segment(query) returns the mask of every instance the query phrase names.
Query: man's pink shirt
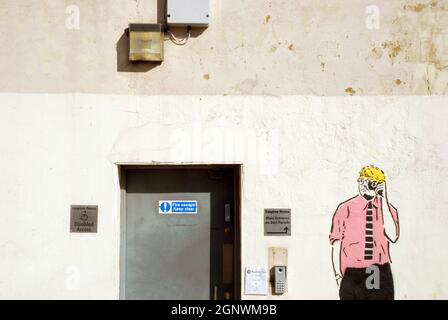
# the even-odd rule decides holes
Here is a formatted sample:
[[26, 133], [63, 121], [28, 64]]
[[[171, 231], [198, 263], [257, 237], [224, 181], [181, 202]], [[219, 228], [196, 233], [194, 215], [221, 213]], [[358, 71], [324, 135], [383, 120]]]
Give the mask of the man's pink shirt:
[[365, 260], [364, 256], [366, 233], [366, 214], [368, 205], [368, 201], [363, 197], [359, 195], [344, 202], [339, 205], [334, 215], [333, 220], [330, 237], [330, 243], [333, 244], [337, 241], [341, 241], [341, 270], [344, 275], [346, 268], [366, 268], [374, 264], [383, 264], [391, 262], [389, 251], [389, 242], [397, 242], [399, 235], [399, 226], [398, 213], [396, 208], [389, 204], [389, 206], [396, 228], [396, 239], [388, 239], [384, 230], [384, 223], [382, 207], [382, 199], [377, 197], [372, 200], [373, 216], [373, 238], [374, 244], [372, 260]]

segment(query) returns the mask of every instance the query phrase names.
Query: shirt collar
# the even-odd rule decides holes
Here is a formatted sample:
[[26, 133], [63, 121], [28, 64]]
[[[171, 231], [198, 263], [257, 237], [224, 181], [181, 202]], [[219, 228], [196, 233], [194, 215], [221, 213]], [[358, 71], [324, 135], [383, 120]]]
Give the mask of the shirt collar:
[[[364, 211], [368, 206], [369, 201], [364, 198], [363, 196], [359, 195], [358, 196], [359, 200], [362, 204], [363, 206]], [[373, 200], [370, 201], [375, 208], [378, 208], [380, 205], [380, 199], [378, 197], [374, 197]]]

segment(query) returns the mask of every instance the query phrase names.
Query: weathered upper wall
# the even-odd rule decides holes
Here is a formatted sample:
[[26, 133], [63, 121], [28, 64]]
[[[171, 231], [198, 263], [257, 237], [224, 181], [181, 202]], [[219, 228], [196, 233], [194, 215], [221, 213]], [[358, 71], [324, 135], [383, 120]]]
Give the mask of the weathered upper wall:
[[[371, 8], [372, 2], [365, 0], [246, 0], [211, 0], [211, 24], [209, 28], [193, 35], [187, 45], [179, 47], [166, 40], [165, 61], [160, 65], [129, 66], [127, 61], [125, 29], [130, 22], [155, 22], [163, 0], [149, 0], [103, 1], [95, 0], [3, 0], [0, 5], [0, 91], [5, 92], [39, 92], [126, 93], [147, 95], [162, 94], [243, 95], [405, 95], [447, 94], [448, 90], [448, 0], [399, 1], [377, 0]], [[73, 4], [78, 5], [80, 12], [80, 29], [71, 30], [66, 28], [66, 7]], [[177, 30], [177, 35], [181, 36], [184, 30]]]

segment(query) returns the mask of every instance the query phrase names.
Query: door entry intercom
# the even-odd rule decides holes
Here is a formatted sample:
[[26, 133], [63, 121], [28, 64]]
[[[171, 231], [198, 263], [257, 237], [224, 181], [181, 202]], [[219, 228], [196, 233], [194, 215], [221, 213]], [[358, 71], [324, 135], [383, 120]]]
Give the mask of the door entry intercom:
[[282, 294], [286, 293], [286, 273], [287, 267], [285, 266], [275, 266], [274, 269], [274, 293], [277, 294]]

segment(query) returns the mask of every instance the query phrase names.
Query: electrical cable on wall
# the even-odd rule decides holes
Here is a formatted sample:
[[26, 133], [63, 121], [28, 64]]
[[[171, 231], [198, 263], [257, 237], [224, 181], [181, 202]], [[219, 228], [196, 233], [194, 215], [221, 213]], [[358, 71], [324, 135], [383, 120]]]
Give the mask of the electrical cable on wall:
[[190, 37], [191, 32], [191, 28], [189, 25], [187, 28], [187, 35], [182, 39], [177, 38], [168, 28], [167, 31], [169, 38], [174, 44], [181, 46], [181, 45], [185, 45], [188, 41]]
[[167, 14], [168, 14], [167, 9], [167, 0], [165, 0], [164, 11], [164, 28], [169, 37], [169, 40], [176, 45], [181, 46], [185, 45], [188, 41], [190, 37], [191, 33], [191, 26], [187, 26], [187, 35], [182, 39], [177, 38], [173, 33], [168, 27]]

